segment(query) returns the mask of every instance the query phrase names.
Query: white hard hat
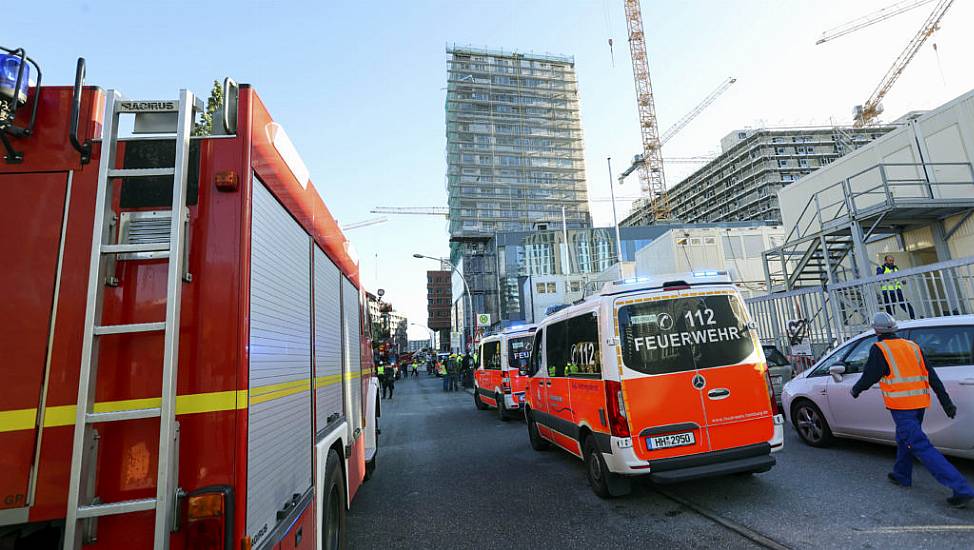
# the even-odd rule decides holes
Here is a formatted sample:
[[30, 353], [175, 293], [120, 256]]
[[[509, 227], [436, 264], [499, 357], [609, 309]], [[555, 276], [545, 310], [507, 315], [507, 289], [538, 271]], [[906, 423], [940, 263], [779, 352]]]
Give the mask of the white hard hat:
[[873, 316], [872, 327], [877, 334], [887, 334], [894, 333], [897, 329], [897, 323], [894, 317], [888, 313], [884, 312], [878, 312]]

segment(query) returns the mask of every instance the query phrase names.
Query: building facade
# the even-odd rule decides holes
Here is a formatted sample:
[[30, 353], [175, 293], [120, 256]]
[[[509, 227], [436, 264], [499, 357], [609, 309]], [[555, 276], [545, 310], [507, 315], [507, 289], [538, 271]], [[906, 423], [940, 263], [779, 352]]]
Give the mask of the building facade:
[[468, 330], [466, 338], [470, 339], [470, 320], [475, 313], [488, 313], [497, 310], [496, 273], [491, 271], [489, 240], [498, 232], [531, 230], [537, 223], [566, 223], [573, 228], [590, 226], [584, 165], [578, 91], [573, 58], [483, 49], [453, 47], [447, 49], [448, 71], [446, 110], [447, 157], [447, 180], [451, 242], [451, 260], [463, 274], [472, 294], [472, 312], [467, 312], [462, 323]]
[[[693, 223], [735, 221], [759, 221], [779, 225], [782, 220], [777, 194], [782, 188], [894, 129], [895, 125], [862, 128], [842, 127], [816, 127], [745, 129], [734, 131], [721, 140], [722, 154], [667, 191], [672, 217], [682, 222]], [[646, 225], [654, 222], [647, 203], [640, 203], [629, 216], [620, 223], [624, 226]]]
[[436, 333], [441, 352], [448, 350], [450, 337], [452, 293], [451, 286], [451, 270], [432, 270], [427, 272], [427, 290], [428, 314], [427, 327]]

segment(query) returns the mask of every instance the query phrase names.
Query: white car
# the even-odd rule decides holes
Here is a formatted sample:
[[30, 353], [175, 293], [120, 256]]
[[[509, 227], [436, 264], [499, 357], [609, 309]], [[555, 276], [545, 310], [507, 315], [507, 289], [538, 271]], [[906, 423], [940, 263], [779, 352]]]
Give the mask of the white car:
[[[869, 354], [869, 349], [876, 340], [875, 334], [871, 331], [856, 336], [825, 356], [811, 368], [803, 372], [784, 385], [782, 397], [784, 411], [803, 441], [811, 446], [822, 447], [830, 444], [835, 436], [895, 445], [895, 429], [890, 413], [885, 407], [878, 384], [861, 393], [858, 399], [853, 399], [849, 391], [859, 379]], [[974, 314], [901, 322], [896, 335], [915, 341], [922, 349], [927, 367], [935, 369], [957, 409], [956, 419], [947, 418], [935, 394], [931, 390], [931, 405], [927, 411], [923, 423], [924, 430], [933, 444], [945, 454], [966, 458], [974, 458]]]

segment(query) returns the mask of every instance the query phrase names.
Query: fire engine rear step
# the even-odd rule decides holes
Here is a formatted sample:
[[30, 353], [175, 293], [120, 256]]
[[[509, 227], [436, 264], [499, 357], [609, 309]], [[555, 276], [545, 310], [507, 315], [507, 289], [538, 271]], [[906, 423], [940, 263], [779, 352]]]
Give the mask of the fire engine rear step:
[[[87, 299], [67, 507], [64, 546], [65, 550], [79, 550], [95, 530], [93, 525], [81, 525], [99, 517], [154, 510], [153, 549], [167, 550], [174, 519], [175, 501], [178, 490], [178, 425], [175, 420], [175, 410], [179, 341], [179, 322], [185, 255], [187, 181], [190, 135], [196, 112], [202, 109], [202, 103], [186, 90], [181, 90], [177, 101], [127, 101], [117, 91], [108, 90], [105, 110], [90, 263]], [[159, 417], [158, 465], [155, 497], [104, 503], [96, 496], [97, 446], [89, 443], [97, 438], [94, 426], [99, 423], [132, 421]], [[158, 407], [101, 412], [94, 411], [95, 396], [98, 378], [99, 337], [109, 335], [115, 338], [156, 331], [163, 331], [162, 390]], [[106, 285], [117, 285], [117, 279], [108, 272], [117, 255], [142, 252], [164, 252], [167, 260], [167, 289], [164, 321], [121, 324], [102, 324], [103, 303]], [[115, 231], [112, 189], [118, 178], [139, 178], [151, 176], [173, 176], [172, 208], [169, 223], [168, 242], [144, 244], [119, 244]], [[175, 133], [175, 167], [129, 169], [115, 168], [120, 113], [136, 113], [138, 128], [140, 116], [152, 117], [160, 112], [175, 112], [176, 128], [161, 133]], [[124, 185], [139, 185], [139, 180], [130, 181]]]

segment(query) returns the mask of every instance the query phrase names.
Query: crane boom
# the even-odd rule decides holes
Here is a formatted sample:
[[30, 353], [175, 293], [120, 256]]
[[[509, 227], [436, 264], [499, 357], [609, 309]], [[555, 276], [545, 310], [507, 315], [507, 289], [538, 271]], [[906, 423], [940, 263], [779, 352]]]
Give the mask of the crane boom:
[[936, 1], [937, 0], [904, 0], [865, 15], [823, 32], [821, 37], [814, 43], [818, 45], [861, 29], [886, 20], [892, 17], [926, 4]]
[[662, 146], [685, 127], [721, 95], [732, 85], [736, 82], [736, 78], [730, 77], [723, 82], [699, 104], [664, 132], [660, 139], [660, 145]]
[[383, 216], [364, 220], [358, 222], [354, 222], [340, 226], [342, 230], [345, 231], [373, 225], [385, 223], [389, 221], [387, 217]]
[[450, 210], [445, 207], [426, 207], [420, 206], [412, 207], [390, 207], [376, 206], [369, 213], [380, 214], [393, 214], [416, 215], [448, 216]]
[[862, 105], [854, 107], [855, 127], [861, 127], [870, 123], [882, 112], [881, 101], [925, 42], [939, 27], [939, 23], [954, 0], [939, 0], [919, 31], [915, 34], [887, 72], [867, 101]]
[[647, 57], [647, 53], [639, 0], [625, 0], [624, 4], [627, 22], [628, 34], [635, 86], [643, 150], [639, 171], [641, 186], [644, 193], [649, 196], [651, 210], [655, 220], [669, 219], [670, 215], [657, 119]]

